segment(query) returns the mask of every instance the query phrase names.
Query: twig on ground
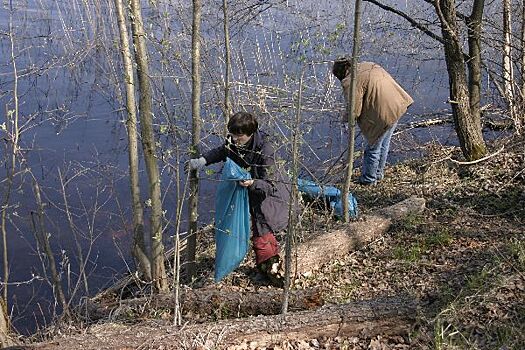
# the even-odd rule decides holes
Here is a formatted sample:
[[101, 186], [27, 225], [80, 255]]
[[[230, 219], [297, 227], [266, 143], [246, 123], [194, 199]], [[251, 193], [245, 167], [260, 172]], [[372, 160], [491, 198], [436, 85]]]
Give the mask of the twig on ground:
[[454, 159], [450, 157], [449, 159], [453, 162], [457, 164], [464, 165], [471, 165], [479, 163], [491, 158], [497, 155], [503, 151], [504, 150], [504, 146], [502, 146], [499, 150], [495, 152], [477, 160], [471, 161], [462, 161], [454, 160]]

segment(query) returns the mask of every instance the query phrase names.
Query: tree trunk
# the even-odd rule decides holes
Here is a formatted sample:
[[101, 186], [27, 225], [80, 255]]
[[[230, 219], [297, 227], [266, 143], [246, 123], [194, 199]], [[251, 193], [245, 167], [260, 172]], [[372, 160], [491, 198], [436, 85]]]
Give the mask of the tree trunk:
[[48, 260], [48, 266], [51, 277], [51, 282], [56, 300], [62, 308], [62, 314], [67, 317], [69, 317], [69, 305], [64, 294], [59, 273], [57, 269], [54, 255], [49, 241], [49, 237], [45, 229], [44, 218], [44, 206], [41, 199], [40, 187], [37, 182], [33, 179], [33, 189], [36, 200], [37, 207], [36, 220], [32, 212], [32, 223], [37, 243], [43, 251], [44, 255]]
[[227, 126], [231, 113], [230, 94], [230, 84], [231, 62], [230, 37], [229, 32], [229, 21], [228, 8], [227, 4], [228, 0], [223, 0], [224, 31], [225, 47], [225, 70], [224, 93], [224, 106], [225, 128], [225, 132], [228, 133]]
[[484, 4], [484, 0], [474, 0], [474, 2], [471, 14], [466, 20], [467, 28], [467, 33], [469, 53], [469, 58], [467, 62], [469, 80], [468, 81], [470, 106], [470, 112], [473, 116], [473, 120], [478, 123], [477, 127], [481, 130], [481, 81], [482, 77], [481, 70], [481, 39], [482, 23]]
[[[200, 36], [201, 14], [201, 0], [193, 0], [193, 16], [192, 39], [192, 145], [191, 156], [195, 157], [199, 155], [199, 148], [201, 127], [200, 112], [201, 83], [200, 64]], [[186, 260], [187, 275], [190, 280], [194, 277], [196, 265], [195, 260], [196, 251], [198, 214], [198, 196], [199, 184], [197, 174], [197, 170], [190, 170], [190, 177], [189, 218], [189, 226], [187, 242], [187, 262]]]
[[348, 196], [352, 179], [355, 148], [355, 127], [357, 116], [354, 115], [356, 101], [355, 100], [355, 95], [357, 80], [357, 68], [360, 43], [360, 34], [361, 0], [355, 0], [355, 7], [354, 31], [353, 40], [352, 64], [351, 77], [351, 82], [346, 99], [347, 103], [346, 110], [347, 114], [349, 131], [347, 162], [347, 170], [345, 176], [345, 181], [344, 186], [341, 192], [342, 202], [343, 218], [344, 222], [350, 222], [350, 217], [348, 203]]
[[14, 179], [16, 172], [18, 151], [20, 137], [19, 116], [19, 107], [18, 84], [19, 80], [15, 49], [15, 35], [13, 25], [13, 14], [15, 10], [10, 2], [9, 23], [9, 31], [8, 33], [10, 45], [10, 56], [13, 72], [13, 103], [12, 110], [10, 104], [6, 105], [6, 113], [5, 122], [7, 137], [5, 144], [5, 153], [6, 184], [3, 186], [4, 190], [0, 211], [0, 228], [2, 233], [3, 273], [3, 297], [4, 307], [8, 308], [8, 295], [9, 267], [8, 234], [7, 230], [8, 212], [14, 183]]
[[283, 295], [282, 312], [284, 314], [288, 313], [290, 288], [290, 282], [292, 255], [292, 245], [295, 241], [296, 218], [295, 209], [297, 205], [298, 195], [298, 190], [297, 186], [298, 178], [298, 163], [299, 141], [299, 133], [301, 118], [302, 99], [304, 75], [304, 69], [302, 69], [300, 79], [297, 99], [296, 118], [293, 126], [292, 155], [291, 180], [292, 183], [288, 211], [288, 228], [286, 234], [285, 255], [284, 297]]
[[[520, 46], [521, 52], [521, 100], [523, 106], [525, 99], [525, 0], [521, 0], [521, 5], [521, 48]], [[522, 127], [524, 125], [523, 121], [524, 121], [525, 116], [522, 116], [521, 123]]]
[[130, 0], [131, 12], [131, 20], [138, 80], [140, 92], [140, 101], [139, 101], [142, 144], [149, 185], [149, 193], [151, 205], [150, 223], [151, 255], [151, 274], [153, 281], [153, 286], [156, 291], [166, 291], [168, 287], [166, 272], [164, 264], [164, 248], [162, 240], [162, 208], [161, 197], [160, 178], [156, 155], [156, 145], [153, 126], [152, 98], [149, 77], [148, 58], [140, 4], [140, 0]]
[[71, 233], [76, 251], [79, 268], [79, 278], [73, 289], [69, 294], [70, 299], [73, 298], [76, 293], [82, 281], [86, 295], [89, 295], [89, 285], [86, 270], [87, 261], [83, 255], [83, 251], [80, 239], [83, 237], [78, 226], [75, 225], [74, 220], [74, 216], [71, 210], [71, 207], [69, 203], [69, 197], [67, 194], [68, 185], [69, 181], [66, 176], [62, 174], [62, 170], [58, 169], [58, 174], [61, 188], [60, 191], [62, 195], [64, 210]]
[[511, 0], [503, 0], [503, 30], [502, 59], [504, 91], [504, 96], [507, 101], [507, 107], [511, 118], [518, 129], [519, 122], [519, 118], [515, 103], [516, 101], [514, 90], [514, 78], [512, 60], [512, 53], [511, 46], [512, 48], [511, 38], [512, 34], [511, 17]]
[[6, 306], [5, 302], [1, 299], [0, 300], [0, 345], [2, 348], [14, 345], [14, 343], [10, 336], [10, 324], [9, 317], [7, 313]]
[[152, 281], [151, 270], [151, 263], [146, 251], [144, 237], [144, 228], [143, 209], [140, 196], [139, 173], [138, 143], [137, 130], [137, 119], [133, 65], [127, 30], [125, 10], [121, 0], [114, 0], [115, 5], [120, 36], [121, 52], [123, 60], [124, 70], [124, 79], [126, 94], [126, 107], [127, 115], [126, 124], [128, 135], [128, 147], [130, 185], [133, 221], [133, 240], [132, 253], [138, 271], [144, 280], [148, 281]]
[[520, 52], [520, 63], [521, 83], [519, 91], [520, 92], [519, 105], [517, 109], [517, 117], [515, 122], [515, 126], [517, 134], [521, 135], [525, 127], [525, 1], [521, 0], [521, 23]]
[[[180, 300], [183, 317], [199, 322], [261, 315], [274, 315], [281, 313], [282, 289], [267, 289], [263, 288], [256, 291], [247, 291], [213, 286], [205, 289], [186, 289], [181, 294]], [[150, 297], [119, 301], [108, 304], [101, 304], [89, 303], [87, 310], [90, 321], [95, 321], [109, 318], [113, 321], [120, 319], [127, 320], [131, 318], [141, 318], [143, 313], [150, 314], [152, 310], [174, 309], [178, 300], [171, 294], [159, 294], [154, 299]], [[306, 310], [317, 308], [323, 305], [322, 290], [319, 288], [302, 290], [294, 290], [290, 292], [289, 306], [292, 311]]]
[[140, 325], [132, 326], [126, 325], [110, 327], [97, 331], [96, 336], [98, 341], [94, 343], [92, 332], [86, 332], [69, 338], [65, 338], [55, 343], [31, 346], [30, 349], [100, 349], [100, 347], [115, 349], [125, 346], [133, 349], [146, 346], [157, 349], [178, 349], [195, 348], [232, 349], [236, 346], [246, 349], [250, 343], [258, 348], [269, 347], [280, 342], [328, 337], [368, 337], [395, 335], [406, 335], [416, 320], [417, 310], [414, 300], [397, 297], [392, 297], [376, 300], [361, 301], [340, 305], [333, 305], [313, 311], [304, 311], [280, 315], [251, 317], [246, 319], [228, 320], [205, 324], [189, 325], [182, 328], [171, 325]]
[[328, 263], [337, 259], [342, 259], [351, 252], [356, 250], [378, 238], [389, 229], [393, 220], [398, 220], [409, 214], [421, 213], [425, 207], [425, 199], [415, 197], [411, 197], [403, 201], [378, 211], [372, 215], [366, 215], [362, 217], [357, 221], [346, 224], [344, 228], [326, 233], [318, 236], [312, 240], [302, 243], [297, 249], [297, 257], [294, 266], [296, 275], [306, 275], [311, 273]]
[[503, 32], [502, 55], [502, 64], [503, 70], [502, 74], [504, 83], [504, 90], [506, 96], [512, 96], [512, 87], [511, 83], [512, 77], [511, 42], [511, 0], [503, 0]]
[[[440, 20], [444, 42], [445, 58], [449, 79], [450, 98], [456, 131], [463, 154], [468, 161], [476, 160], [481, 158], [486, 155], [487, 151], [485, 143], [483, 139], [479, 105], [479, 88], [476, 75], [479, 68], [473, 66], [477, 63], [472, 62], [472, 68], [470, 68], [471, 81], [472, 85], [468, 84], [465, 69], [465, 63], [461, 45], [460, 32], [456, 20], [456, 8], [454, 0], [435, 0], [434, 4]], [[478, 12], [481, 5], [481, 12], [483, 7], [483, 0], [475, 0], [473, 14]], [[471, 36], [473, 41], [471, 51], [479, 50], [479, 40], [474, 37], [472, 32]], [[473, 16], [470, 21], [474, 21], [477, 17]], [[474, 106], [474, 111], [470, 109]], [[475, 55], [472, 59], [476, 60]]]

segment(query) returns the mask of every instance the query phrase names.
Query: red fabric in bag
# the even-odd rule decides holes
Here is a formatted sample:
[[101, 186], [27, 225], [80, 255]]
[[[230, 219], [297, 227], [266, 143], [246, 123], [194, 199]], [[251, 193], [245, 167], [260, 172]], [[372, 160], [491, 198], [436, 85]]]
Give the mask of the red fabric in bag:
[[255, 236], [252, 238], [253, 242], [253, 248], [255, 252], [256, 256], [256, 263], [259, 264], [279, 254], [279, 245], [274, 235], [271, 231], [259, 236]]

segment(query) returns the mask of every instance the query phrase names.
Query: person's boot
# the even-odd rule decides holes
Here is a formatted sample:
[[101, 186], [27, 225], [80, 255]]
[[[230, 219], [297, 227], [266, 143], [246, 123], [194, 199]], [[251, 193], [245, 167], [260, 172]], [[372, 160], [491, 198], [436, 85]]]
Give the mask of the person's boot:
[[284, 286], [284, 281], [281, 267], [281, 263], [279, 255], [276, 255], [265, 261], [259, 264], [258, 263], [258, 268], [270, 281], [273, 286], [281, 288]]

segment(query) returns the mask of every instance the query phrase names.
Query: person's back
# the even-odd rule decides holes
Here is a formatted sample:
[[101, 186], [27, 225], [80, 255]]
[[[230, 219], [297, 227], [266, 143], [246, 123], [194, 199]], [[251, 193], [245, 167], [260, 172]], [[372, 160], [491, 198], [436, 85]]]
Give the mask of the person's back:
[[[370, 62], [358, 63], [357, 69], [356, 100], [356, 109], [357, 121], [363, 134], [369, 143], [373, 144], [390, 127], [399, 120], [413, 102], [413, 100], [397, 82], [392, 77], [389, 73], [376, 63]], [[350, 88], [351, 78], [349, 75], [341, 81], [346, 97]]]
[[[362, 170], [358, 182], [366, 185], [375, 184], [383, 178], [385, 166], [390, 145], [390, 140], [399, 120], [413, 102], [413, 100], [409, 95], [392, 77], [389, 73], [377, 64], [370, 62], [363, 62], [357, 64], [356, 89], [354, 93], [355, 101], [354, 113], [357, 117], [357, 122], [366, 141]], [[341, 82], [343, 88], [345, 99], [348, 99], [351, 82], [351, 62], [349, 58], [342, 58], [335, 61], [331, 71]]]

